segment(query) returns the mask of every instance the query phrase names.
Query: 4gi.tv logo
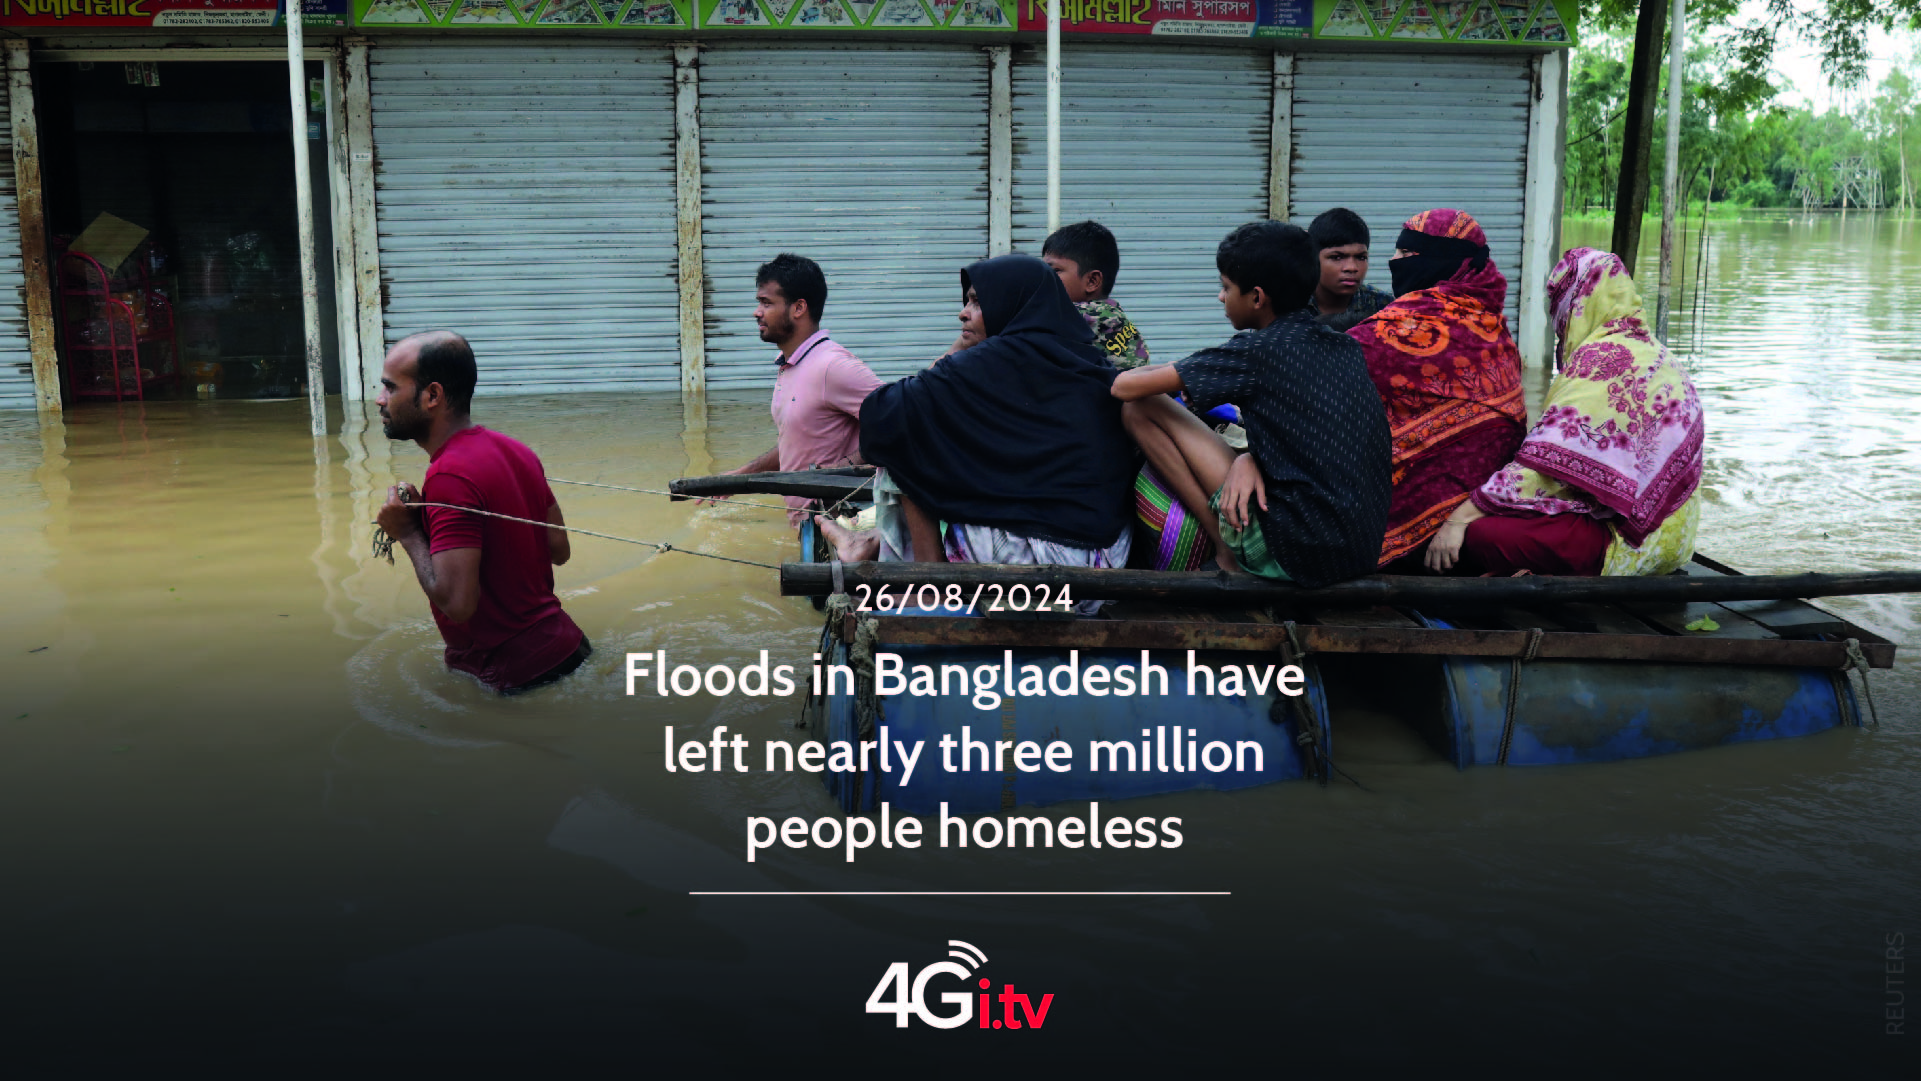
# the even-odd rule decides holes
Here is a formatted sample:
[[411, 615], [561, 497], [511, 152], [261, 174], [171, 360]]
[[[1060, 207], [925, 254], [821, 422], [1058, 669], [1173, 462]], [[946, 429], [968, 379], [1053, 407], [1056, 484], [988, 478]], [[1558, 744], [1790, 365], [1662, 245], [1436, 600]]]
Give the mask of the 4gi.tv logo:
[[[992, 993], [992, 980], [982, 977], [977, 980], [978, 994], [970, 988], [956, 991], [938, 991], [939, 1003], [952, 1009], [948, 1012], [938, 1012], [928, 1006], [929, 985], [936, 977], [949, 977], [961, 981], [964, 988], [975, 982], [974, 974], [988, 959], [979, 948], [958, 940], [949, 940], [949, 956], [959, 960], [933, 963], [912, 974], [908, 962], [891, 962], [864, 1005], [867, 1013], [894, 1013], [896, 1027], [907, 1028], [914, 1016], [934, 1028], [955, 1029], [977, 1018], [979, 1029], [1038, 1029], [1042, 1028], [1054, 997], [1052, 992], [1041, 996], [1037, 1009], [1027, 993], [1017, 993], [1014, 984], [1005, 984], [999, 994]], [[994, 1003], [1002, 1007], [999, 1018], [994, 1017]]]

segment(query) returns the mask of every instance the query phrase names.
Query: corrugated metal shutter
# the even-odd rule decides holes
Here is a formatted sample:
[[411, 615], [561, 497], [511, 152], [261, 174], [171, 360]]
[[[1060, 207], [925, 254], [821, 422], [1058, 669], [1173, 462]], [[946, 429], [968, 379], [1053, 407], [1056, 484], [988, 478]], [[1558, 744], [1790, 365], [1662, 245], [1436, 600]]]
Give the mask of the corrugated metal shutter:
[[[0, 408], [32, 408], [36, 407], [30, 346], [24, 299], [25, 280], [20, 252], [20, 237], [10, 123], [0, 123]], [[7, 116], [10, 106], [6, 80], [0, 77], [0, 118]]]
[[976, 47], [889, 44], [715, 47], [702, 53], [700, 80], [708, 386], [717, 389], [770, 387], [774, 373], [773, 348], [759, 340], [753, 316], [757, 266], [781, 251], [792, 251], [820, 262], [830, 287], [822, 325], [885, 379], [917, 371], [943, 352], [958, 334], [959, 269], [987, 254], [987, 56]]
[[380, 256], [388, 343], [415, 331], [445, 327], [468, 335], [480, 361], [482, 393], [677, 389], [680, 383], [673, 148], [673, 62], [668, 48], [554, 43], [531, 45], [466, 41], [461, 43], [379, 44], [370, 52]]
[[[1116, 233], [1122, 259], [1113, 295], [1140, 329], [1154, 360], [1176, 360], [1232, 334], [1219, 306], [1215, 254], [1222, 237], [1237, 225], [1266, 218], [1273, 63], [1268, 52], [1131, 45], [1116, 47], [1067, 45], [1062, 53], [1062, 223], [1096, 219]], [[1046, 235], [1046, 74], [1044, 49], [1025, 45], [1016, 50], [1012, 79], [1014, 112], [1013, 239], [1016, 250], [1038, 255]]]
[[1367, 220], [1373, 239], [1368, 284], [1388, 288], [1387, 261], [1402, 222], [1420, 210], [1442, 207], [1462, 209], [1475, 217], [1488, 235], [1492, 259], [1509, 280], [1508, 312], [1513, 318], [1518, 298], [1531, 75], [1528, 56], [1338, 55], [1304, 53], [1297, 57], [1293, 109], [1292, 218], [1304, 226], [1319, 212], [1338, 205], [1350, 208]]

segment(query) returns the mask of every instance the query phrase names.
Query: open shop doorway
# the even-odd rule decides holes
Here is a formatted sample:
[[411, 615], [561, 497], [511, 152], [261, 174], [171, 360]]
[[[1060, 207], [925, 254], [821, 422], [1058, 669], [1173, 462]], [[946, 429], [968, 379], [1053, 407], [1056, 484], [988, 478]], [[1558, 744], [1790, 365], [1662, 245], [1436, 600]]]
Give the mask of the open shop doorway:
[[[190, 60], [52, 62], [40, 67], [38, 107], [55, 304], [55, 337], [66, 401], [197, 398], [274, 399], [304, 397], [307, 382], [287, 69], [283, 62]], [[332, 251], [323, 64], [307, 61], [307, 121], [317, 254]], [[316, 261], [326, 393], [340, 392], [332, 260], [321, 254]]]

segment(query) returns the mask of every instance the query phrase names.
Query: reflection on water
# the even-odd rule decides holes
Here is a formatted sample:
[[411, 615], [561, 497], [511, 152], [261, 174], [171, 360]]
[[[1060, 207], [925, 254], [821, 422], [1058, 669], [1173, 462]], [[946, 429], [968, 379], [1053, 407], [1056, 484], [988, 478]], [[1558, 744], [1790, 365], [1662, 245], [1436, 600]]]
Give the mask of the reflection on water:
[[[1256, 1023], [1279, 991], [1224, 1003], [1214, 990], [1251, 965], [1322, 993], [1288, 1004], [1290, 1023], [1367, 1038], [1376, 1055], [1402, 1057], [1459, 1037], [1457, 1022], [1411, 1004], [1459, 1000], [1514, 1022], [1515, 1043], [1604, 1025], [1633, 1054], [1718, 1002], [1714, 1023], [1735, 1031], [1831, 1033], [1875, 1024], [1871, 971], [1883, 932], [1914, 926], [1921, 787], [1916, 664], [1876, 676], [1882, 728], [1599, 767], [1457, 773], [1388, 717], [1348, 717], [1342, 761], [1370, 790], [1296, 785], [1140, 800], [1138, 814], [1183, 817], [1189, 844], [1174, 852], [869, 850], [851, 867], [836, 854], [776, 850], [742, 861], [744, 817], [831, 814], [833, 805], [809, 775], [666, 773], [660, 760], [662, 724], [792, 739], [793, 703], [625, 698], [623, 653], [665, 649], [676, 663], [743, 665], [763, 650], [802, 665], [814, 647], [818, 616], [759, 569], [582, 537], [556, 577], [566, 605], [598, 650], [582, 672], [551, 689], [504, 701], [440, 665], [438, 638], [410, 572], [371, 558], [371, 518], [389, 483], [421, 479], [423, 454], [388, 442], [356, 407], [315, 447], [300, 403], [192, 402], [81, 407], [43, 431], [30, 415], [0, 418], [0, 553], [7, 585], [0, 625], [0, 843], [10, 866], [0, 917], [26, 934], [13, 975], [49, 993], [22, 1006], [21, 1021], [71, 1029], [80, 1010], [217, 1011], [242, 1042], [284, 1031], [478, 1033], [617, 1026], [684, 1040], [688, 1000], [740, 1001], [764, 1034], [871, 1036], [858, 1007], [882, 968], [954, 936], [984, 945], [1008, 974], [1045, 973], [1078, 1023], [1127, 1052], [1175, 1046], [1199, 1029], [1135, 1030], [1141, 1006]], [[1690, 363], [1711, 411], [1706, 550], [1751, 571], [1898, 567], [1920, 564], [1913, 321], [1904, 311], [1905, 225], [1830, 222], [1721, 227], [1710, 265], [1713, 290]], [[735, 466], [771, 445], [764, 398], [565, 397], [480, 400], [478, 418], [532, 444], [555, 477], [659, 488], [676, 474]], [[793, 547], [779, 512], [559, 486], [570, 523], [771, 564]], [[1230, 899], [699, 899], [687, 890], [772, 889], [1228, 889]], [[1892, 638], [1916, 641], [1914, 599], [1836, 601]], [[1396, 1005], [1384, 1015], [1344, 992], [1359, 972], [1392, 972]]]

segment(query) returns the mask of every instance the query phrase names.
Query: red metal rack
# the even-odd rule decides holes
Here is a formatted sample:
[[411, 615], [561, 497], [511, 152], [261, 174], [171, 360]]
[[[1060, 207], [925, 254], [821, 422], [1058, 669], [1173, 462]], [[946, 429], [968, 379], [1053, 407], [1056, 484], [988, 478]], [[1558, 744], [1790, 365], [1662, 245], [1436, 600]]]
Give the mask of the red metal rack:
[[60, 259], [58, 276], [62, 343], [66, 357], [68, 393], [73, 398], [143, 399], [150, 387], [181, 380], [170, 299], [147, 275], [144, 258], [137, 260], [137, 279], [117, 284], [101, 263], [82, 252], [66, 252]]

